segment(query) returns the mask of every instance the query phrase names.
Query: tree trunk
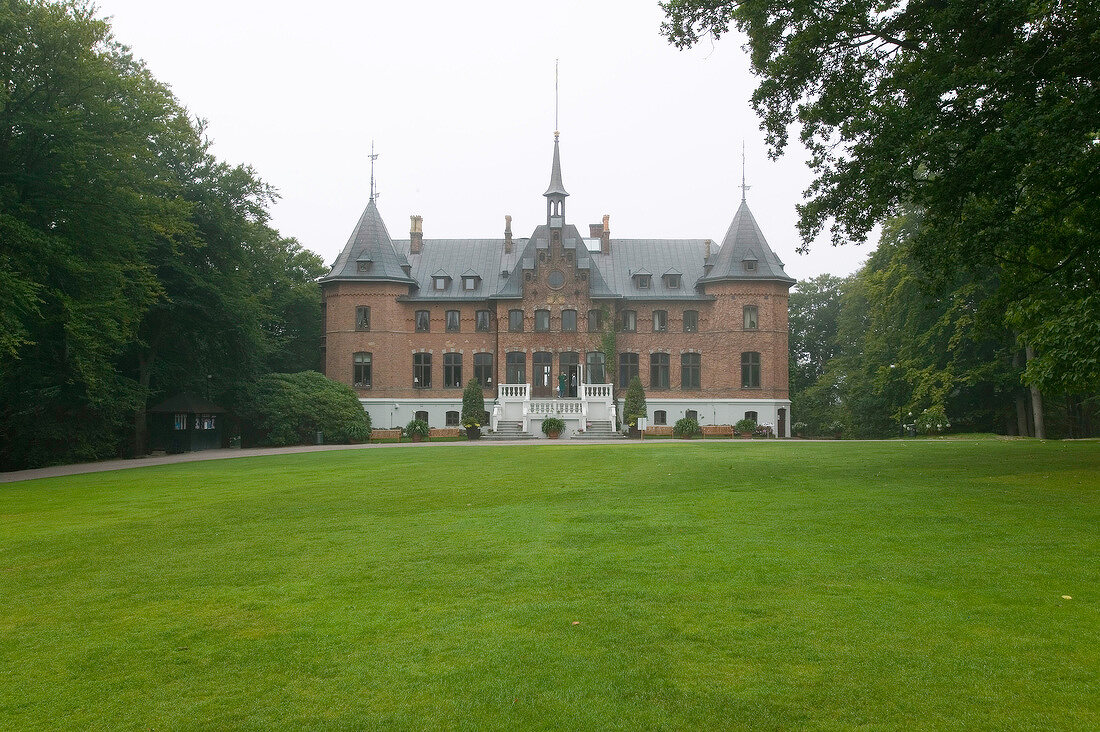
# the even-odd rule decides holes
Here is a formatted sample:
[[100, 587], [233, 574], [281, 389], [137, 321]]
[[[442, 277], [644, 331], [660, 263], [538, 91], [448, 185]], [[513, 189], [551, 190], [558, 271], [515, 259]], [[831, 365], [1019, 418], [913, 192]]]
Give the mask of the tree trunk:
[[138, 379], [141, 390], [140, 401], [135, 411], [134, 420], [134, 457], [141, 457], [146, 454], [148, 437], [147, 432], [147, 403], [153, 357], [140, 352], [137, 357], [138, 363]]
[[[1017, 389], [1015, 399], [1017, 430], [1018, 436], [1025, 437], [1029, 436], [1027, 406], [1026, 401], [1026, 397], [1023, 391]], [[1017, 349], [1013, 356], [1013, 367], [1017, 369], [1021, 369], [1021, 353]]]
[[[1034, 436], [1039, 439], [1045, 439], [1045, 431], [1043, 413], [1042, 396], [1037, 386], [1029, 385], [1034, 422]], [[1034, 349], [1029, 345], [1025, 347], [1026, 360], [1030, 362], [1034, 357]]]

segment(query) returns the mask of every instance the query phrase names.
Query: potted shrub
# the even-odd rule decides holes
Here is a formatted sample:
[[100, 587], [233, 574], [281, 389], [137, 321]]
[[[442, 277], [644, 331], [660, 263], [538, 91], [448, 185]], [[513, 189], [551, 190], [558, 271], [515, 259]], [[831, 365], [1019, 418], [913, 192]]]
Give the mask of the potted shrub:
[[636, 376], [631, 379], [626, 391], [622, 416], [624, 424], [629, 428], [629, 437], [638, 437], [637, 421], [639, 417], [645, 417], [647, 413], [647, 407], [643, 388], [639, 378]]
[[792, 432], [795, 437], [800, 438], [804, 438], [808, 425], [803, 422], [796, 422], [792, 424]]
[[429, 424], [425, 421], [417, 419], [413, 419], [407, 425], [404, 430], [406, 436], [410, 438], [412, 442], [419, 442], [428, 437], [430, 430]]
[[686, 417], [678, 420], [673, 427], [673, 435], [679, 438], [688, 439], [701, 432], [698, 422], [694, 419]]
[[565, 424], [562, 419], [555, 417], [547, 417], [542, 421], [541, 426], [543, 433], [547, 435], [550, 439], [554, 439], [558, 438], [565, 428]]
[[468, 440], [478, 439], [481, 434], [481, 427], [484, 423], [485, 408], [483, 388], [477, 380], [472, 378], [467, 384], [463, 393], [463, 402], [461, 416], [461, 421], [466, 430]]
[[746, 418], [738, 421], [734, 426], [735, 430], [739, 433], [742, 438], [750, 438], [757, 426], [755, 420]]

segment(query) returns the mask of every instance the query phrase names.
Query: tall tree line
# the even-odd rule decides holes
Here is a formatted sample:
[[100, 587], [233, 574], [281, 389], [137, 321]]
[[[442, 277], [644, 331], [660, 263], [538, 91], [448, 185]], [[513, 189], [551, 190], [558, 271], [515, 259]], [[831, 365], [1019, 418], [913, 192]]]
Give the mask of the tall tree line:
[[320, 297], [313, 280], [325, 270], [321, 259], [270, 227], [267, 210], [276, 195], [250, 168], [217, 161], [201, 126], [128, 49], [113, 38], [108, 24], [86, 3], [4, 0], [0, 5], [0, 470], [142, 452], [146, 410], [152, 400], [186, 389], [217, 401], [230, 401], [238, 385], [270, 371], [293, 371], [317, 367], [320, 330]]
[[[790, 382], [793, 419], [805, 423], [807, 433], [817, 435], [838, 432], [854, 437], [888, 437], [907, 433], [924, 414], [943, 413], [952, 431], [1036, 435], [1034, 406], [1024, 385], [1026, 358], [1010, 319], [996, 266], [958, 268], [951, 280], [928, 278], [914, 249], [923, 218], [912, 214], [888, 221], [877, 249], [859, 271], [846, 278], [824, 275], [798, 283], [790, 298]], [[1100, 392], [1050, 386], [1044, 395], [1049, 435], [1057, 437], [1095, 436], [1100, 430]]]

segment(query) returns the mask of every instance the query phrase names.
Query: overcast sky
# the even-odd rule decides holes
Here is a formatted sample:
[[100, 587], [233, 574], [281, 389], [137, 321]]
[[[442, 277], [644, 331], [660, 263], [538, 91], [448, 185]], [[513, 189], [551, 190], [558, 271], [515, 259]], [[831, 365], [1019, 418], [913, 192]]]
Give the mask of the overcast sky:
[[407, 238], [409, 214], [423, 215], [425, 238], [500, 237], [505, 214], [512, 214], [515, 236], [527, 236], [545, 217], [544, 193], [549, 179], [554, 126], [554, 61], [560, 59], [560, 126], [563, 180], [570, 195], [566, 218], [583, 230], [609, 213], [613, 238], [722, 238], [740, 200], [742, 140], [747, 148], [748, 203], [789, 275], [801, 279], [822, 273], [849, 274], [865, 260], [871, 246], [833, 248], [822, 240], [809, 255], [799, 255], [795, 208], [810, 180], [803, 149], [795, 143], [779, 161], [768, 161], [759, 125], [748, 100], [755, 85], [740, 38], [732, 35], [689, 51], [677, 51], [658, 34], [662, 13], [654, 0], [623, 0], [383, 2], [196, 0], [176, 4], [143, 0], [99, 0], [100, 15], [110, 16], [116, 37], [131, 48], [196, 116], [206, 119], [216, 155], [229, 162], [251, 164], [282, 196], [273, 209], [274, 226], [332, 262], [345, 243], [369, 196], [370, 142], [376, 141], [379, 208], [394, 238]]

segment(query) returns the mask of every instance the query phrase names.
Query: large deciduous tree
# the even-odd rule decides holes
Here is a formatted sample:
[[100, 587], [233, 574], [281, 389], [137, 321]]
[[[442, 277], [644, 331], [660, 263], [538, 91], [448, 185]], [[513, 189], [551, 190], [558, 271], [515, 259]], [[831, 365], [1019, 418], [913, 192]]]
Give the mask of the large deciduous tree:
[[874, 226], [905, 211], [920, 211], [923, 224], [911, 241], [911, 252], [923, 275], [949, 287], [958, 271], [992, 266], [999, 271], [999, 293], [1014, 304], [1007, 312], [1022, 341], [1034, 346], [1038, 357], [1028, 367], [1028, 377], [1048, 391], [1095, 391], [1100, 384], [1100, 339], [1094, 338], [1100, 313], [1100, 189], [1100, 6], [1090, 0], [833, 0], [667, 0], [664, 33], [677, 47], [691, 46], [707, 33], [717, 38], [735, 27], [747, 36], [753, 70], [761, 78], [752, 98], [774, 156], [785, 150], [789, 130], [798, 129], [816, 176], [798, 213], [804, 248], [827, 228], [834, 244], [864, 241]]

